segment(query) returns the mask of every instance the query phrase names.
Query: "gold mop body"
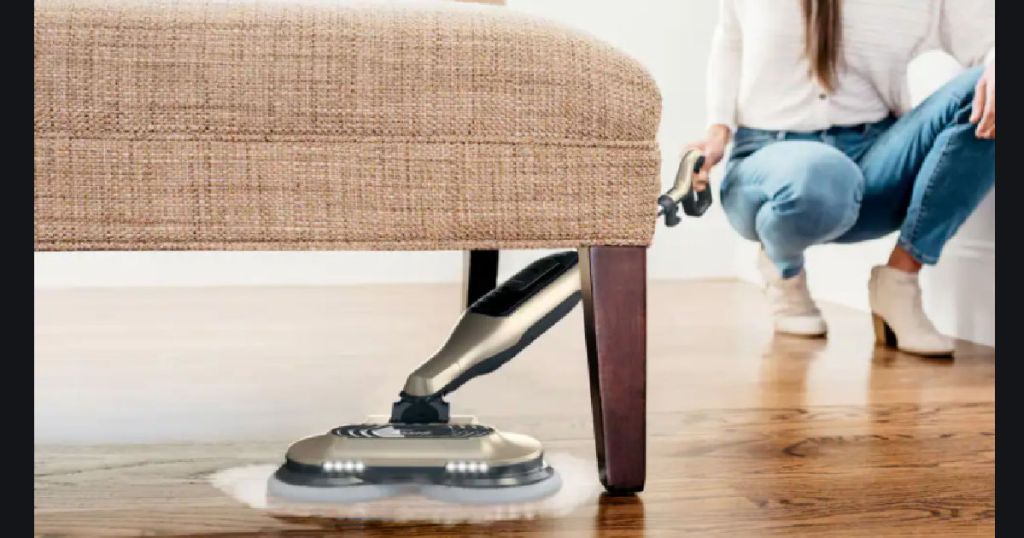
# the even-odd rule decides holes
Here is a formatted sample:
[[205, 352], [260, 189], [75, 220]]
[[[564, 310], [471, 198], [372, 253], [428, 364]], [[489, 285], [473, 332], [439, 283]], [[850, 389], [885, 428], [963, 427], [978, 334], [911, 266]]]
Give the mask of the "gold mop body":
[[[414, 491], [440, 500], [470, 503], [518, 502], [543, 498], [556, 492], [562, 483], [558, 474], [545, 460], [541, 442], [523, 434], [505, 433], [478, 423], [474, 417], [450, 416], [445, 396], [474, 377], [489, 373], [513, 358], [574, 308], [580, 300], [578, 257], [574, 251], [551, 254], [532, 263], [470, 306], [459, 320], [445, 344], [436, 353], [409, 376], [389, 417], [370, 417], [366, 423], [340, 426], [327, 433], [300, 440], [289, 448], [284, 463], [269, 480], [268, 493], [271, 497], [303, 502], [357, 502]], [[658, 199], [658, 216], [664, 215], [669, 226], [677, 224], [680, 204], [688, 215], [700, 216], [711, 203], [710, 188], [698, 194], [692, 190], [692, 176], [702, 165], [704, 157], [694, 150], [684, 155], [674, 187]]]

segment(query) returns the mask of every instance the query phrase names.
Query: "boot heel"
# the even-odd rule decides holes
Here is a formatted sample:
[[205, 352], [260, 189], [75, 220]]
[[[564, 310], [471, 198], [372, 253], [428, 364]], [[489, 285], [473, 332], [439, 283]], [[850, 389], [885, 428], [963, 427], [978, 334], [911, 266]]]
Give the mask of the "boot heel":
[[872, 313], [873, 321], [873, 326], [876, 339], [876, 343], [890, 347], [897, 348], [897, 339], [895, 334], [881, 316]]

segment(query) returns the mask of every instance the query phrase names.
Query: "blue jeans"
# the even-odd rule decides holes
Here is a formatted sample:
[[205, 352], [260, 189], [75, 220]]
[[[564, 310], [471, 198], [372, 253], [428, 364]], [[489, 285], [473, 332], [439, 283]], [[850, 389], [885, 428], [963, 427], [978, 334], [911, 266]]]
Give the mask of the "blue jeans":
[[898, 243], [921, 263], [936, 264], [943, 247], [995, 183], [995, 142], [977, 138], [969, 120], [975, 85], [983, 69], [978, 66], [959, 75], [901, 118], [890, 117], [875, 123], [810, 132], [767, 131], [740, 127], [736, 133], [720, 195], [729, 222], [745, 238], [761, 242], [768, 256], [786, 278], [799, 274], [804, 262], [803, 252], [812, 245], [833, 242], [846, 243], [878, 238], [900, 229]]

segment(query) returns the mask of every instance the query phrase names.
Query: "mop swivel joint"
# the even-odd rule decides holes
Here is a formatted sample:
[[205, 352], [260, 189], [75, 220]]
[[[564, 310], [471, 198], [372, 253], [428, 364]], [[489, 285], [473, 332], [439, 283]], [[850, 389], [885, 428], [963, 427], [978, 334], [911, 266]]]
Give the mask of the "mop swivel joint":
[[393, 403], [390, 422], [407, 424], [422, 423], [447, 423], [450, 417], [449, 408], [449, 403], [443, 400], [442, 395], [438, 394], [425, 396], [412, 396], [403, 391], [399, 394], [400, 400]]

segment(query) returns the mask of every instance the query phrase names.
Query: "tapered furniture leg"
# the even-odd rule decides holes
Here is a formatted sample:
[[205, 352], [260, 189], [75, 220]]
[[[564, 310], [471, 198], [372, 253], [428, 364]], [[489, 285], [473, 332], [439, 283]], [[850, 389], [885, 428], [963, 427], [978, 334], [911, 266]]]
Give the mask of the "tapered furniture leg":
[[482, 296], [496, 287], [497, 281], [499, 254], [499, 250], [465, 250], [464, 259], [463, 293], [464, 305], [466, 309]]
[[610, 494], [628, 494], [642, 491], [645, 479], [646, 423], [646, 247], [589, 247], [580, 249], [579, 256], [595, 440], [600, 479]]

